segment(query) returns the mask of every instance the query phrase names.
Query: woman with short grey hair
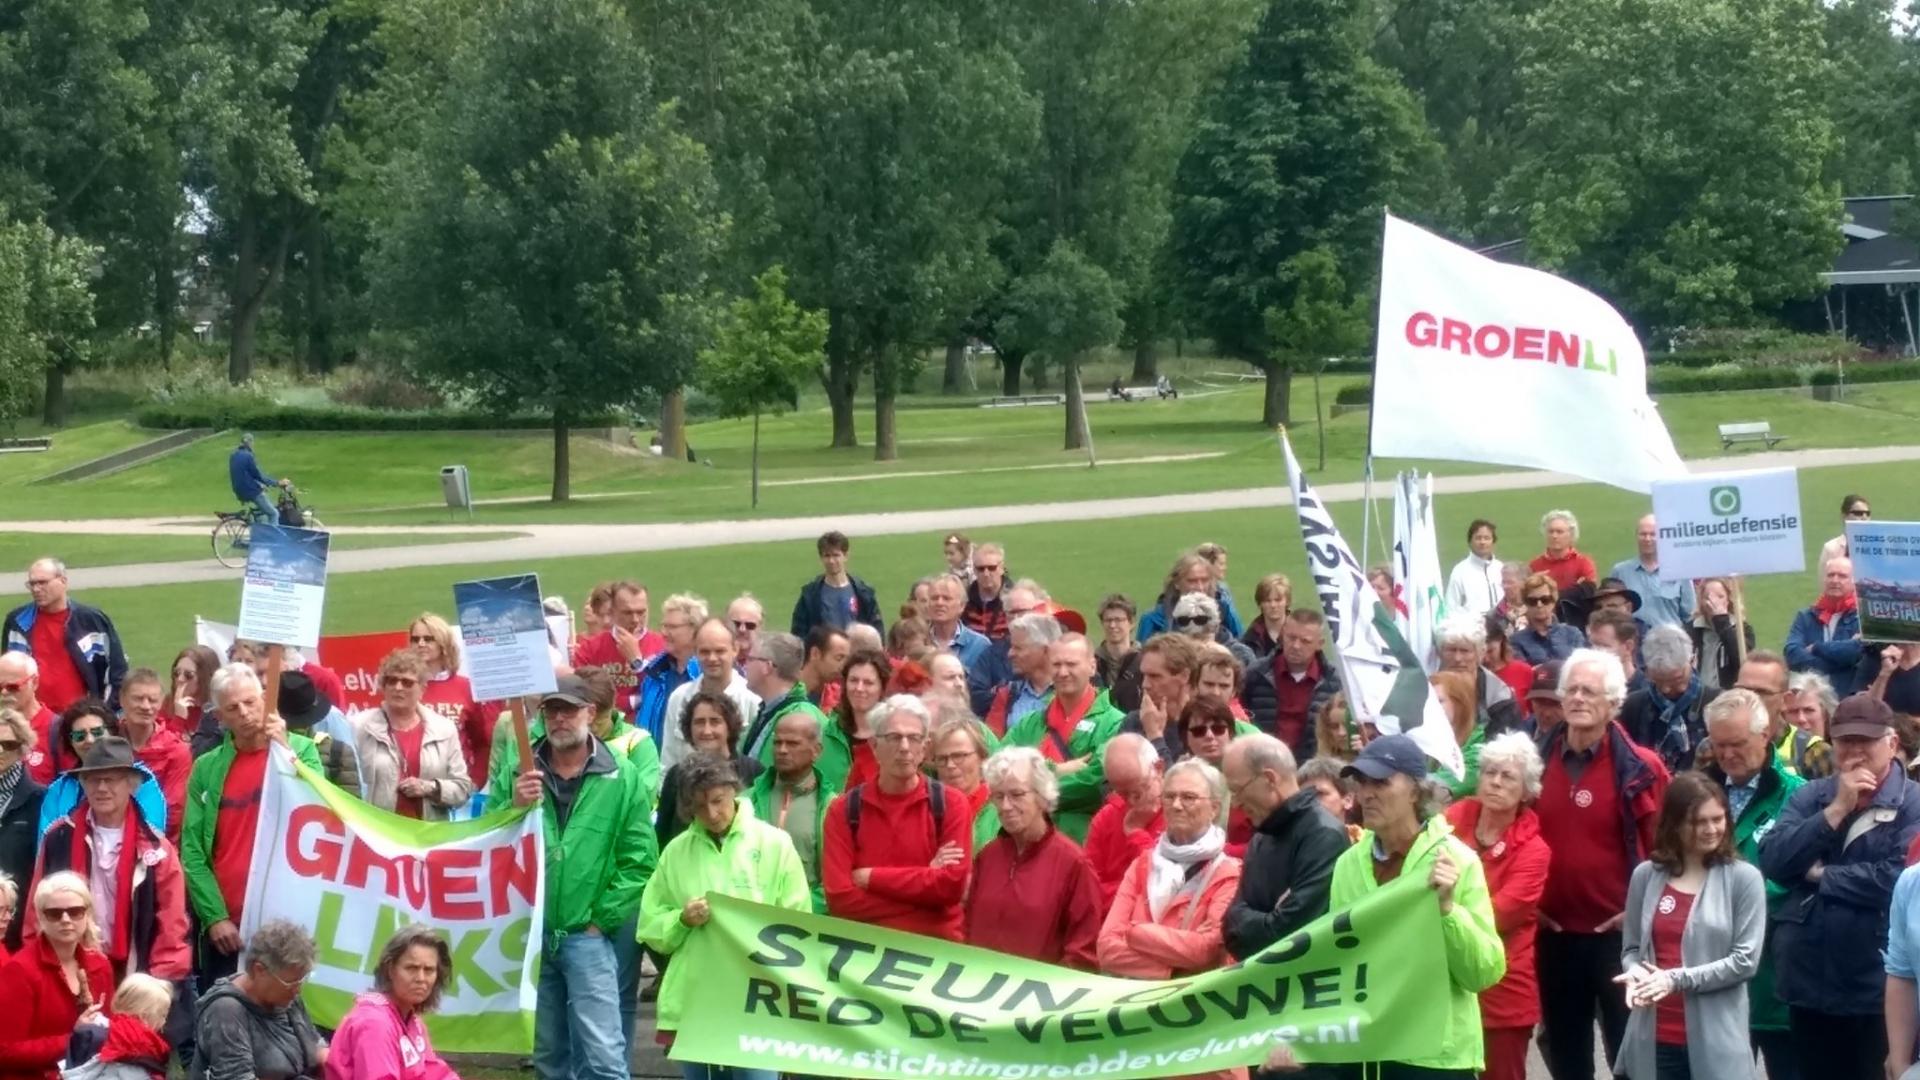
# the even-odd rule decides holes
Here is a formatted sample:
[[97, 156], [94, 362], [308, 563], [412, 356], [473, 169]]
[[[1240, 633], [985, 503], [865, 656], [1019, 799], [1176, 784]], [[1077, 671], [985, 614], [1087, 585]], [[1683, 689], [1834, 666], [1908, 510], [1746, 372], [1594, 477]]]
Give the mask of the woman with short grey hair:
[[1540, 527], [1544, 541], [1544, 551], [1527, 565], [1532, 572], [1548, 574], [1564, 597], [1574, 593], [1581, 583], [1597, 583], [1599, 577], [1595, 562], [1575, 547], [1581, 531], [1578, 520], [1570, 510], [1552, 509], [1542, 516]]
[[307, 930], [288, 920], [270, 920], [260, 925], [247, 943], [241, 972], [217, 981], [198, 1003], [196, 1052], [191, 1072], [192, 1080], [282, 1080], [319, 1075], [326, 1053], [299, 994], [314, 965], [315, 945]]
[[984, 766], [985, 781], [1001, 825], [1001, 833], [978, 854], [965, 910], [964, 931], [967, 943], [1039, 961], [1091, 971], [1097, 968], [1097, 945], [1102, 905], [1098, 881], [1092, 866], [1078, 846], [1054, 827], [1051, 815], [1058, 801], [1058, 782], [1042, 753], [1030, 747], [1011, 747], [994, 754]]

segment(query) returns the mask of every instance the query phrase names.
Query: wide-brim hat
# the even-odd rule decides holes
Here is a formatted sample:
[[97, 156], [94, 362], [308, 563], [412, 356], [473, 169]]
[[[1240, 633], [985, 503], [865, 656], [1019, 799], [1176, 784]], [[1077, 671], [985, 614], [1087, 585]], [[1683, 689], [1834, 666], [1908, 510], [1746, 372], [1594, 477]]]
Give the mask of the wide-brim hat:
[[1593, 599], [1596, 606], [1598, 601], [1608, 596], [1617, 595], [1625, 596], [1629, 600], [1631, 611], [1638, 611], [1642, 606], [1642, 598], [1637, 591], [1627, 586], [1621, 579], [1610, 577], [1602, 580], [1593, 594]]
[[310, 728], [326, 718], [334, 709], [334, 703], [318, 689], [309, 676], [299, 671], [284, 671], [281, 676], [276, 705], [278, 714], [291, 728]]
[[139, 774], [141, 770], [131, 744], [126, 739], [116, 736], [109, 736], [95, 741], [88, 746], [80, 765], [69, 770], [74, 775], [114, 771], [124, 771]]

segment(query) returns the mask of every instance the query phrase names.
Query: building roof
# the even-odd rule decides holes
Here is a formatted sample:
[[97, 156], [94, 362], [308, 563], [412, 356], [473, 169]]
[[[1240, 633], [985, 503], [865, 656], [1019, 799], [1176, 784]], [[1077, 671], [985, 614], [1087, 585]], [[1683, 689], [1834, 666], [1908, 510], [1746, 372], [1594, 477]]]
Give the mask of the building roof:
[[1840, 228], [1848, 243], [1836, 257], [1832, 270], [1821, 276], [1829, 286], [1903, 284], [1920, 283], [1920, 244], [1894, 232], [1895, 214], [1901, 205], [1912, 200], [1912, 195], [1890, 195], [1843, 198], [1845, 217]]

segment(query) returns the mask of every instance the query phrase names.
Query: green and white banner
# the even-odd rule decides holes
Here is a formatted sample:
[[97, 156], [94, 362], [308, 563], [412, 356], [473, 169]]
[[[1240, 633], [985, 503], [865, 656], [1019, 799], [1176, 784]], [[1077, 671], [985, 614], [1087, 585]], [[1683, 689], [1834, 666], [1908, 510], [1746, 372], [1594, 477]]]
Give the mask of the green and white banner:
[[417, 922], [437, 928], [450, 944], [454, 978], [428, 1024], [435, 1048], [443, 1052], [530, 1052], [542, 926], [544, 840], [539, 817], [513, 807], [467, 823], [424, 823], [382, 811], [341, 792], [276, 745], [270, 756], [241, 931], [249, 937], [263, 919], [288, 919], [313, 931], [317, 962], [302, 994], [314, 1021], [322, 1026], [337, 1026], [358, 994], [371, 990], [380, 951], [396, 929]]
[[835, 1077], [951, 1077], [1023, 1080], [1092, 1077], [1121, 1080], [1191, 1074], [1260, 1063], [1274, 1043], [1287, 1042], [1305, 1063], [1396, 1060], [1437, 1054], [1448, 1029], [1446, 970], [1436, 897], [1423, 881], [1407, 878], [1317, 922], [1241, 965], [1167, 981], [1139, 981], [1091, 975], [949, 942], [712, 895], [712, 921], [694, 932], [674, 963], [702, 973], [689, 988], [686, 1016], [700, 1018], [680, 1030], [671, 1055], [677, 1060]]

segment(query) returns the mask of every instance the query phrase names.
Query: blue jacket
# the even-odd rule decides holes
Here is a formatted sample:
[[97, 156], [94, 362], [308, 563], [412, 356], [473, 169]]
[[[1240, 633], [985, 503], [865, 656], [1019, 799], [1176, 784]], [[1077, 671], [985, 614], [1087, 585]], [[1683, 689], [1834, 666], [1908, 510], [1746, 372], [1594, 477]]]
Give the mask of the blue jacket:
[[699, 678], [700, 672], [697, 659], [689, 658], [684, 672], [674, 670], [672, 653], [663, 651], [645, 663], [638, 673], [639, 684], [636, 709], [632, 721], [635, 727], [648, 733], [656, 747], [663, 745], [665, 713], [668, 699], [676, 689]]
[[[1178, 598], [1178, 594], [1163, 594], [1156, 606], [1143, 614], [1136, 630], [1136, 641], [1143, 644], [1156, 634], [1172, 630], [1171, 617], [1172, 609]], [[1223, 634], [1222, 643], [1239, 638], [1245, 630], [1230, 591], [1224, 584], [1215, 588], [1214, 598], [1220, 609]]]
[[[84, 790], [76, 777], [69, 773], [58, 777], [46, 788], [39, 812], [36, 835], [43, 835], [58, 820], [70, 814], [85, 801]], [[133, 797], [146, 821], [160, 823], [160, 831], [164, 832], [168, 816], [168, 809], [162, 787], [146, 765], [136, 762], [136, 767], [145, 776]]]
[[1857, 682], [1856, 674], [1864, 649], [1860, 636], [1860, 623], [1857, 611], [1844, 612], [1835, 624], [1830, 640], [1812, 607], [1807, 607], [1796, 614], [1785, 643], [1785, 656], [1792, 671], [1818, 671], [1831, 681], [1838, 696], [1843, 699], [1864, 688]]
[[[1792, 794], [1771, 832], [1760, 842], [1760, 866], [1767, 879], [1789, 890], [1773, 914], [1778, 998], [1788, 1004], [1837, 1015], [1878, 1016], [1882, 1013], [1884, 974], [1881, 957], [1888, 939], [1889, 909], [1894, 888], [1905, 866], [1905, 852], [1920, 828], [1920, 785], [1908, 780], [1895, 762], [1888, 779], [1866, 807], [1856, 810], [1837, 831], [1829, 826], [1822, 811], [1832, 801], [1839, 781], [1833, 777], [1810, 781]], [[1817, 863], [1825, 865], [1817, 885], [1806, 880], [1807, 872]]]
[[815, 626], [821, 623], [828, 623], [843, 631], [856, 621], [870, 626], [884, 635], [885, 629], [875, 590], [860, 578], [849, 575], [849, 586], [852, 591], [855, 610], [851, 613], [841, 613], [841, 619], [834, 619], [822, 599], [825, 587], [824, 576], [818, 576], [804, 586], [796, 603], [791, 620], [791, 634], [804, 640]]
[[261, 472], [251, 448], [243, 445], [235, 449], [230, 456], [229, 463], [230, 485], [236, 497], [243, 502], [252, 502], [261, 490], [274, 486], [274, 481]]
[[1535, 666], [1554, 660], [1565, 660], [1574, 650], [1587, 645], [1585, 633], [1570, 624], [1555, 622], [1544, 637], [1524, 625], [1512, 632], [1509, 638], [1510, 648], [1515, 656]]
[[[79, 672], [88, 696], [100, 699], [117, 712], [119, 687], [129, 668], [121, 640], [111, 619], [97, 607], [70, 601], [65, 638], [67, 653]], [[39, 615], [38, 609], [30, 603], [14, 609], [6, 616], [4, 627], [4, 650], [32, 654], [31, 631]]]

